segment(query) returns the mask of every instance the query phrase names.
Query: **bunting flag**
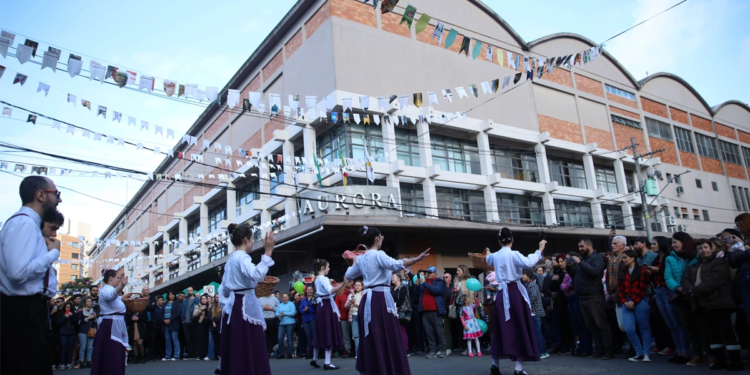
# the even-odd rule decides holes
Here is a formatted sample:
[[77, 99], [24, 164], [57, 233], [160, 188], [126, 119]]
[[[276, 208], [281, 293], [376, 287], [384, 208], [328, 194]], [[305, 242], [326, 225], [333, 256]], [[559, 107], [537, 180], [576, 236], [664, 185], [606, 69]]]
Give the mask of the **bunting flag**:
[[91, 110], [91, 102], [83, 99], [81, 101], [81, 105], [84, 107], [89, 108], [87, 109]]
[[435, 92], [433, 91], [427, 93], [428, 99], [428, 105], [430, 105], [434, 103], [435, 105], [439, 104], [437, 96]]
[[470, 92], [476, 97], [478, 97], [478, 90], [475, 84], [471, 84], [469, 85], [468, 85]]
[[481, 52], [482, 43], [481, 41], [475, 40], [474, 47], [472, 54], [473, 59], [476, 60], [479, 56]]
[[75, 95], [69, 94], [68, 95], [68, 102], [73, 104], [75, 107], [76, 99], [77, 99]]
[[317, 159], [317, 157], [313, 157], [314, 165], [316, 170], [317, 176], [318, 182], [319, 180], [319, 185], [322, 186], [322, 177], [320, 172], [320, 168]]
[[516, 74], [513, 81], [514, 84], [517, 84], [520, 80], [522, 76], [522, 72], [521, 74], [520, 72]]
[[70, 76], [72, 78], [80, 74], [82, 67], [82, 61], [80, 56], [71, 53], [69, 56], [68, 65], [67, 63], [68, 69], [68, 73]]
[[363, 117], [363, 124], [366, 125], [370, 125], [370, 115], [368, 114], [364, 114]]
[[493, 93], [497, 93], [497, 92], [499, 89], [499, 79], [495, 79], [491, 81], [491, 88]]
[[28, 123], [30, 122], [36, 125], [37, 116], [32, 114], [29, 114], [26, 122]]
[[444, 29], [444, 24], [441, 22], [437, 22], [437, 24], [434, 29], [433, 34], [431, 37], [431, 39], [437, 38], [437, 41], [438, 45], [441, 45]]
[[459, 54], [464, 53], [465, 53], [466, 57], [468, 57], [469, 50], [471, 39], [471, 38], [465, 35], [464, 34], [463, 38], [459, 52]]
[[4, 107], [2, 111], [2, 115], [7, 115], [8, 117], [12, 117], [12, 108], [6, 107]]
[[430, 16], [426, 14], [422, 14], [422, 15], [418, 21], [415, 26], [415, 31], [417, 34], [425, 30], [431, 18]]
[[443, 89], [442, 92], [443, 97], [451, 103], [452, 101], [452, 94], [450, 90], [451, 89]]
[[458, 32], [454, 29], [451, 29], [448, 34], [446, 38], [446, 43], [445, 47], [446, 49], [453, 45], [457, 36], [458, 36]]
[[400, 0], [384, 0], [382, 3], [381, 9], [381, 13], [384, 14], [393, 11], [396, 5], [399, 1]]
[[504, 62], [504, 53], [503, 55], [502, 50], [500, 50], [497, 54], [498, 60], [498, 64], [501, 66], [503, 66]]
[[128, 76], [126, 72], [118, 71], [114, 73], [113, 79], [118, 87], [122, 88], [126, 85], [128, 80]]
[[176, 82], [169, 80], [164, 80], [163, 85], [165, 94], [169, 97], [171, 97], [175, 92], [176, 86]]
[[417, 108], [421, 107], [421, 106], [423, 102], [422, 93], [414, 93], [413, 96], [413, 100], [414, 104]]
[[369, 182], [374, 183], [375, 179], [374, 172], [372, 166], [371, 159], [368, 150], [367, 145], [365, 145], [364, 148], [365, 152], [366, 164], [366, 170], [367, 178], [371, 181]]
[[98, 107], [97, 114], [97, 118], [100, 114], [101, 115], [106, 119], [106, 116], [107, 108], [100, 105]]
[[416, 8], [410, 4], [405, 8], [405, 11], [399, 24], [403, 24], [404, 21], [406, 21], [408, 25], [408, 28], [411, 29], [412, 23], [416, 12]]
[[20, 84], [22, 87], [25, 83], [27, 79], [27, 76], [20, 73], [17, 73], [15, 78], [13, 82], [13, 84], [20, 83]]
[[45, 98], [48, 94], [50, 89], [50, 86], [49, 85], [42, 82], [39, 82], [37, 92], [44, 91], [45, 95]]
[[493, 48], [492, 46], [488, 44], [487, 47], [486, 57], [488, 62], [492, 63], [493, 61]]
[[339, 147], [338, 151], [340, 160], [341, 160], [342, 166], [342, 172], [343, 170], [342, 177], [343, 185], [348, 187], [348, 174], [346, 170], [347, 164], [342, 152], [343, 147]]

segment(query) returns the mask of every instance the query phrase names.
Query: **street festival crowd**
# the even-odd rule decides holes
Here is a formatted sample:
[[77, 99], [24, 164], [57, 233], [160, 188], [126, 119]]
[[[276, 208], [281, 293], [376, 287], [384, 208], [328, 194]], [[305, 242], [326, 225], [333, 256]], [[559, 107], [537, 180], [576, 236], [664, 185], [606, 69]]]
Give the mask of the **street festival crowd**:
[[[750, 338], [750, 213], [735, 217], [736, 228], [728, 228], [714, 237], [695, 239], [682, 231], [666, 237], [628, 239], [610, 230], [610, 248], [598, 253], [590, 238], [581, 238], [576, 249], [557, 249], [549, 258], [542, 255], [547, 241], [540, 241], [538, 250], [526, 256], [513, 249], [513, 232], [503, 227], [498, 236], [500, 250], [488, 253], [483, 284], [471, 275], [467, 265], [459, 265], [455, 274], [439, 273], [435, 266], [413, 271], [408, 267], [429, 255], [429, 248], [417, 257], [397, 261], [380, 250], [384, 237], [377, 228], [364, 226], [358, 230], [368, 250], [357, 257], [341, 281], [327, 278], [330, 267], [326, 259], [314, 260], [314, 283], [296, 282], [293, 288], [256, 297], [255, 290], [273, 264], [274, 233], [262, 238], [264, 254], [256, 265], [249, 256], [253, 243], [252, 229], [247, 224], [231, 224], [228, 230], [235, 249], [220, 272], [221, 286], [215, 295], [169, 291], [166, 295], [152, 295], [146, 286], [138, 293], [123, 292], [127, 279], [111, 269], [102, 270], [103, 282], [67, 299], [58, 297], [54, 264], [61, 248], [55, 232], [65, 221], [57, 206], [63, 200], [53, 181], [38, 175], [25, 178], [20, 185], [21, 209], [7, 220], [0, 233], [0, 374], [48, 374], [55, 370], [91, 368], [91, 374], [125, 374], [126, 364], [135, 365], [148, 361], [217, 360], [216, 374], [270, 374], [270, 360], [305, 358], [313, 369], [337, 370], [332, 358], [356, 358], [356, 370], [362, 374], [411, 374], [407, 357], [418, 356], [439, 360], [448, 356], [489, 357], [491, 375], [499, 374], [500, 359], [512, 360], [515, 375], [526, 374], [524, 363], [561, 355], [581, 357], [581, 361], [622, 359], [645, 364], [659, 359], [676, 365], [742, 371]], [[123, 301], [142, 296], [149, 299], [144, 311], [128, 311]]]

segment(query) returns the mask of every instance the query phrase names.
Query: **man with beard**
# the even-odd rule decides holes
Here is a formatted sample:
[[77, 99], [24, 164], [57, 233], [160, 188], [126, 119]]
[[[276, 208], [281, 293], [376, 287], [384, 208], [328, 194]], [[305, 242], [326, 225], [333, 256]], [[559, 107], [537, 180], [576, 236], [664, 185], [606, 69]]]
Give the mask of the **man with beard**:
[[50, 275], [53, 274], [52, 265], [60, 256], [60, 240], [45, 236], [41, 230], [45, 213], [55, 211], [58, 204], [62, 202], [60, 194], [52, 180], [39, 176], [28, 176], [21, 182], [19, 190], [22, 203], [21, 209], [8, 219], [0, 232], [0, 305], [3, 309], [0, 319], [0, 374], [51, 374], [52, 365], [46, 352], [40, 356], [39, 349], [46, 347], [46, 335], [49, 328], [48, 319], [48, 298], [56, 292], [50, 289]]
[[92, 306], [97, 314], [99, 313], [99, 286], [95, 285], [92, 285], [89, 289], [89, 295], [92, 299]]
[[200, 360], [196, 357], [195, 346], [195, 335], [196, 329], [195, 322], [193, 322], [193, 314], [194, 306], [198, 305], [199, 301], [199, 298], [195, 296], [193, 287], [187, 287], [187, 297], [182, 302], [182, 324], [184, 332], [186, 346], [184, 360], [195, 359]]

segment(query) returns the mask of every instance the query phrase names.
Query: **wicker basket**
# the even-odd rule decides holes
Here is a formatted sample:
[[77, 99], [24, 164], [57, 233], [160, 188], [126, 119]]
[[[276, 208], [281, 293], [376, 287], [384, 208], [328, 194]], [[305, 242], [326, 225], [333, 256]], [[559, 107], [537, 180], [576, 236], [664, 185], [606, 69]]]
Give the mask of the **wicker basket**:
[[356, 257], [362, 255], [366, 252], [367, 248], [365, 245], [361, 244], [356, 247], [354, 251], [348, 251], [343, 254], [345, 254], [349, 253], [350, 255], [353, 254], [353, 257], [344, 257], [345, 261], [348, 263], [349, 267], [353, 266], [354, 262], [356, 261]]
[[484, 248], [486, 249], [481, 253], [468, 253], [471, 261], [474, 268], [482, 269], [488, 271], [494, 271], [494, 267], [489, 266], [486, 262], [486, 258], [490, 253], [488, 248]]
[[279, 282], [279, 278], [272, 276], [265, 276], [264, 281], [258, 283], [255, 289], [255, 293], [257, 297], [266, 297], [271, 295]]
[[147, 307], [149, 302], [149, 298], [138, 298], [134, 299], [125, 300], [124, 302], [126, 306], [127, 312], [134, 313], [141, 312], [145, 311], [146, 307]]

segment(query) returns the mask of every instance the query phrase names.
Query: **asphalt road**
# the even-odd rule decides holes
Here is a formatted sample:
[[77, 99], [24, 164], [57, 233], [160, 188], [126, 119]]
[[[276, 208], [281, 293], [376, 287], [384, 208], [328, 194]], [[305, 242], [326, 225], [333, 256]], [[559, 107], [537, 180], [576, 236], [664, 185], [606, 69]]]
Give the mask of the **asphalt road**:
[[[595, 374], [610, 375], [638, 375], [657, 374], [661, 375], [674, 374], [684, 375], [693, 374], [708, 374], [709, 370], [706, 365], [697, 367], [689, 367], [685, 365], [674, 365], [667, 362], [667, 357], [658, 356], [650, 363], [633, 363], [621, 356], [614, 360], [591, 360], [563, 355], [554, 355], [538, 363], [526, 363], [526, 371], [531, 375], [553, 374], [558, 375], [591, 375]], [[489, 355], [471, 358], [453, 355], [443, 359], [429, 359], [413, 356], [409, 358], [412, 374], [417, 375], [437, 374], [442, 375], [489, 375], [491, 363]], [[165, 362], [160, 361], [143, 364], [127, 365], [126, 374], [153, 375], [177, 374], [196, 375], [211, 375], [216, 367], [217, 361], [187, 361]], [[323, 373], [322, 369], [314, 369], [308, 364], [310, 360], [298, 359], [270, 359], [272, 373], [286, 375]], [[332, 362], [342, 368], [332, 374], [357, 374], [355, 368], [355, 359], [340, 359], [334, 358]], [[509, 360], [501, 361], [501, 371], [504, 375], [513, 374], [513, 365]], [[55, 375], [66, 374], [88, 374], [90, 370], [73, 370], [55, 371]]]

